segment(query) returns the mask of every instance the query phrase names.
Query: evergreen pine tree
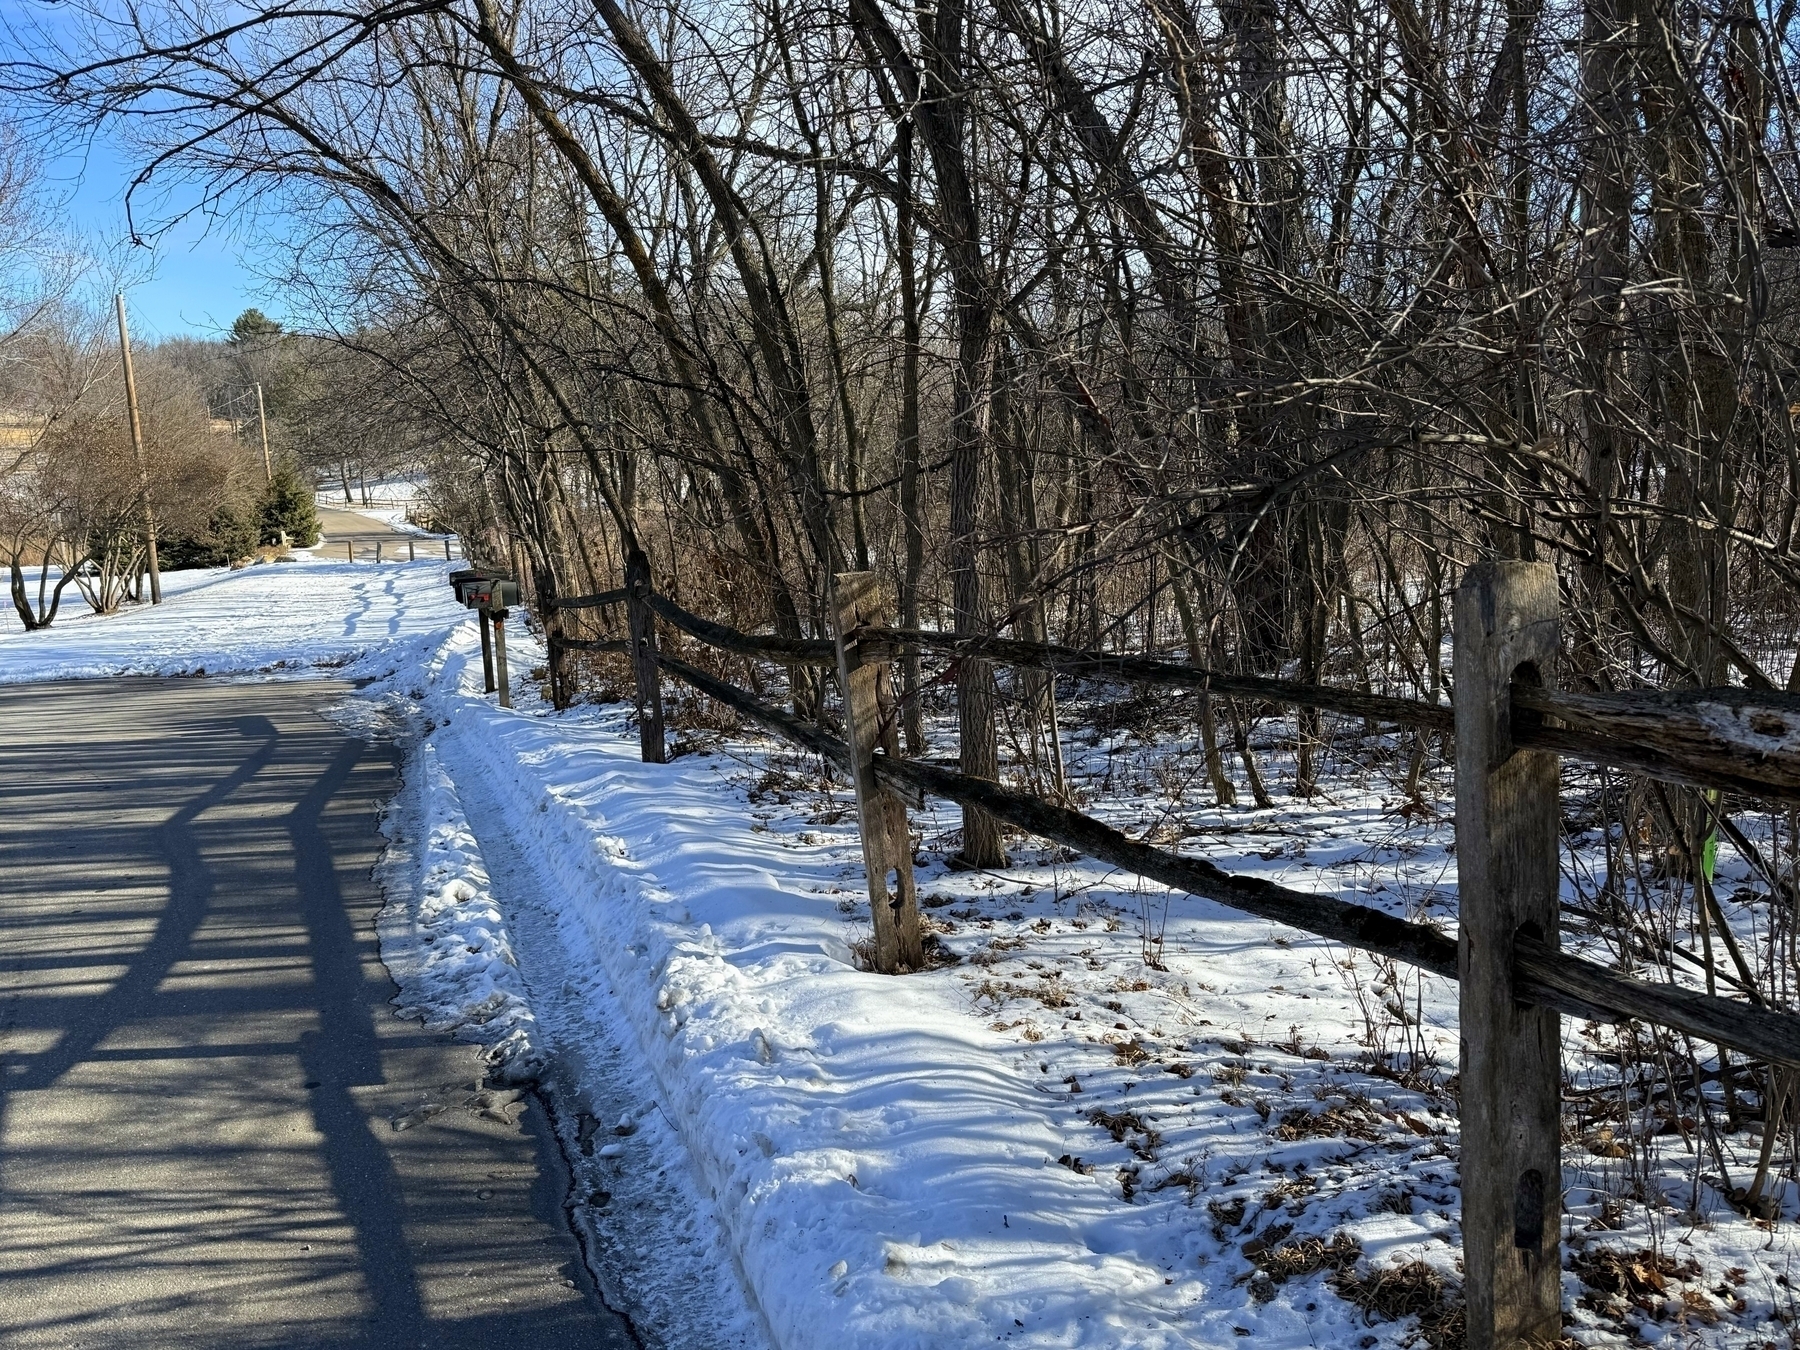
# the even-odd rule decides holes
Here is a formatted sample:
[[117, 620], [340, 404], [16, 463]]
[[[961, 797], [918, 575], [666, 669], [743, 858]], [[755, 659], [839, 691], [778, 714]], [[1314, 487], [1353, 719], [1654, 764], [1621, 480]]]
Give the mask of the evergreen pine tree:
[[279, 543], [284, 536], [291, 546], [305, 548], [316, 543], [320, 535], [314, 489], [289, 462], [277, 467], [259, 502], [258, 512], [262, 541], [267, 544]]

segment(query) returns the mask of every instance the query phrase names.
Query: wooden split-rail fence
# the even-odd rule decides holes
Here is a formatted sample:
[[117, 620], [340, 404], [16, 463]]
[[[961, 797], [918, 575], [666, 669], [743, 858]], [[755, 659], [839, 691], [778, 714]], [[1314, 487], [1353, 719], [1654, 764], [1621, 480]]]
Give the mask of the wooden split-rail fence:
[[[645, 761], [663, 762], [662, 672], [841, 767], [853, 782], [872, 909], [875, 968], [896, 974], [924, 965], [906, 810], [933, 796], [981, 809], [1015, 827], [1193, 895], [1459, 981], [1463, 1235], [1468, 1344], [1472, 1350], [1550, 1342], [1561, 1336], [1561, 1014], [1610, 1023], [1641, 1018], [1782, 1068], [1800, 1071], [1800, 1016], [1675, 985], [1638, 980], [1559, 949], [1560, 756], [1647, 773], [1660, 781], [1800, 802], [1800, 696], [1740, 688], [1576, 695], [1549, 686], [1559, 644], [1558, 581], [1551, 565], [1494, 561], [1469, 568], [1455, 596], [1454, 706], [1211, 671], [1145, 658], [977, 635], [896, 629], [876, 573], [844, 573], [833, 578], [831, 642], [744, 633], [693, 614], [652, 590], [647, 562], [637, 557], [620, 590], [558, 602], [558, 611], [626, 606], [627, 640], [573, 640], [550, 623], [552, 644], [565, 650], [610, 650], [630, 656]], [[889, 664], [906, 650], [1300, 706], [1454, 734], [1460, 929], [1458, 939], [1362, 905], [1280, 886], [1146, 844], [1066, 806], [899, 754]], [[656, 619], [716, 649], [787, 665], [835, 668], [845, 704], [841, 738], [657, 648]]]

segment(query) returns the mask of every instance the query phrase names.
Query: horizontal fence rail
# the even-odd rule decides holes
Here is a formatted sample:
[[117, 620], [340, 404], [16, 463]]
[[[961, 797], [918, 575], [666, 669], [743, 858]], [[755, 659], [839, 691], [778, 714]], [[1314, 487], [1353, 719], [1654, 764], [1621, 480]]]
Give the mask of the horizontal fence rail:
[[[1458, 979], [1457, 942], [1432, 927], [1399, 919], [1373, 908], [1226, 872], [1206, 860], [1181, 856], [1131, 839], [1099, 820], [994, 783], [914, 760], [896, 759], [877, 753], [874, 770], [881, 783], [916, 808], [928, 794], [981, 809], [1021, 829], [1179, 890], [1334, 941], [1409, 963], [1451, 980]], [[1520, 934], [1514, 941], [1515, 990], [1524, 1000], [1581, 1018], [1612, 1023], [1634, 1018], [1660, 1023], [1709, 1043], [1723, 1043], [1770, 1062], [1800, 1069], [1800, 1017], [1678, 987], [1632, 980], [1595, 963], [1551, 949], [1545, 942]], [[850, 772], [851, 756], [848, 743], [679, 659], [659, 653], [658, 665], [709, 697]]]
[[[1516, 683], [1512, 689], [1511, 741], [1519, 748], [1547, 750], [1584, 761], [1641, 772], [1676, 783], [1800, 802], [1800, 695], [1730, 688], [1675, 692], [1569, 693]], [[1080, 677], [1155, 685], [1325, 711], [1453, 735], [1454, 706], [1266, 678], [1225, 673], [1143, 657], [986, 636], [888, 628], [862, 628], [852, 635], [871, 655], [928, 649], [956, 659], [986, 660]], [[780, 664], [832, 667], [837, 663], [832, 641], [749, 634], [693, 614], [665, 597], [651, 593], [643, 601], [656, 615], [707, 645]]]
[[1644, 772], [1663, 780], [1703, 787], [1716, 787], [1784, 800], [1800, 800], [1800, 695], [1729, 687], [1686, 691], [1633, 691], [1603, 694], [1579, 694], [1514, 684], [1512, 691], [1514, 743]]
[[694, 615], [663, 596], [650, 592], [643, 595], [643, 602], [653, 613], [707, 645], [751, 657], [757, 657], [784, 664], [836, 667], [835, 645], [829, 641], [746, 634], [736, 629]]
[[915, 630], [865, 630], [856, 636], [866, 642], [886, 642], [901, 650], [933, 650], [957, 659], [983, 660], [1083, 677], [1165, 686], [1336, 712], [1380, 722], [1418, 726], [1437, 731], [1452, 731], [1455, 715], [1449, 706], [1269, 678], [1230, 674], [1145, 657], [1085, 650], [997, 637]]
[[545, 608], [552, 610], [572, 610], [609, 607], [625, 603], [629, 597], [628, 592], [622, 588], [591, 595], [562, 598], [546, 604]]

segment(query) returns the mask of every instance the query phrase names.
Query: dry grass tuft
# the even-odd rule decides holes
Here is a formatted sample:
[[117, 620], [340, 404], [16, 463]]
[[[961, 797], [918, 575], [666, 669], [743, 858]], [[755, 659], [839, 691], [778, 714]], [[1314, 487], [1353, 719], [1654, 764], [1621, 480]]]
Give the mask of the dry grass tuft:
[[1251, 1295], [1257, 1302], [1267, 1302], [1280, 1284], [1327, 1270], [1340, 1273], [1354, 1266], [1361, 1256], [1360, 1246], [1346, 1234], [1338, 1233], [1327, 1242], [1313, 1235], [1284, 1243], [1279, 1240], [1291, 1232], [1291, 1225], [1277, 1223], [1243, 1246], [1243, 1252], [1258, 1270], [1251, 1282]]
[[1116, 1142], [1124, 1143], [1134, 1154], [1147, 1161], [1155, 1161], [1154, 1151], [1162, 1144], [1162, 1135], [1137, 1113], [1130, 1111], [1109, 1112], [1101, 1108], [1096, 1108], [1087, 1115], [1090, 1122], [1106, 1130]]
[[1363, 1310], [1366, 1319], [1388, 1321], [1417, 1316], [1424, 1339], [1435, 1350], [1462, 1350], [1466, 1342], [1466, 1320], [1464, 1307], [1441, 1274], [1421, 1260], [1398, 1266], [1362, 1274], [1351, 1267], [1340, 1268], [1331, 1278], [1332, 1287], [1341, 1297]]
[[1206, 1208], [1215, 1226], [1215, 1237], [1222, 1238], [1224, 1229], [1236, 1229], [1242, 1225], [1246, 1209], [1246, 1199], [1240, 1196], [1228, 1201], [1215, 1199], [1208, 1202]]
[[1353, 1138], [1363, 1140], [1375, 1140], [1380, 1136], [1374, 1121], [1366, 1112], [1335, 1105], [1320, 1111], [1299, 1107], [1284, 1112], [1273, 1132], [1278, 1140], [1293, 1141], [1311, 1138]]
[[996, 1008], [1012, 999], [1033, 999], [1051, 1010], [1071, 1007], [1074, 1001], [1057, 981], [1048, 977], [1042, 977], [1041, 983], [1036, 986], [995, 978], [983, 980], [975, 989], [973, 996], [977, 1002], [987, 1002]]

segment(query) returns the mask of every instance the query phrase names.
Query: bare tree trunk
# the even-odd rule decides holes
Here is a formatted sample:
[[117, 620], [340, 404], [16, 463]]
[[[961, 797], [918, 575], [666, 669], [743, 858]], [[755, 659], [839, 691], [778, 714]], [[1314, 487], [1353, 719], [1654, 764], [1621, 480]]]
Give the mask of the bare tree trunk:
[[[1219, 747], [1214, 701], [1209, 691], [1200, 696], [1200, 721], [1204, 762], [1216, 803], [1219, 807], [1234, 806], [1238, 803], [1235, 786], [1226, 774]], [[1176, 561], [1169, 559], [1170, 583], [1191, 665], [1207, 669], [1208, 663], [1188, 586]]]
[[[913, 124], [910, 117], [902, 117], [897, 130], [897, 171], [900, 190], [896, 208], [896, 236], [902, 324], [901, 381], [898, 415], [898, 452], [901, 465], [900, 508], [904, 555], [899, 594], [901, 625], [915, 630], [919, 625], [919, 592], [924, 566], [924, 508], [920, 498], [920, 398], [921, 304], [916, 255], [917, 230], [914, 211]], [[920, 659], [916, 649], [904, 654], [901, 663], [904, 736], [908, 754], [919, 757], [927, 752], [922, 703]]]
[[[1606, 574], [1614, 488], [1620, 459], [1616, 403], [1624, 334], [1622, 296], [1628, 258], [1632, 184], [1626, 162], [1633, 111], [1630, 49], [1634, 41], [1636, 4], [1631, 0], [1586, 0], [1583, 16], [1581, 75], [1582, 109], [1587, 128], [1580, 204], [1581, 244], [1578, 349], [1586, 390], [1581, 403], [1586, 440], [1585, 473], [1594, 521], [1591, 554], [1579, 573], [1595, 632], [1604, 642], [1612, 589]], [[1595, 649], [1584, 662], [1596, 676], [1604, 668], [1606, 653]]]
[[[986, 633], [988, 624], [977, 557], [981, 491], [988, 454], [988, 383], [991, 378], [995, 300], [968, 165], [969, 109], [964, 94], [966, 0], [945, 0], [934, 13], [920, 10], [920, 63], [916, 65], [874, 0], [849, 0], [850, 19], [893, 76], [902, 104], [910, 109], [933, 162], [942, 245], [953, 284], [957, 346], [950, 420], [950, 536], [948, 549], [954, 619], [959, 632]], [[964, 660], [957, 667], [960, 768], [968, 776], [997, 779], [998, 762], [993, 673], [988, 662]], [[973, 868], [1005, 866], [999, 823], [977, 807], [963, 807], [963, 843], [956, 861]]]

